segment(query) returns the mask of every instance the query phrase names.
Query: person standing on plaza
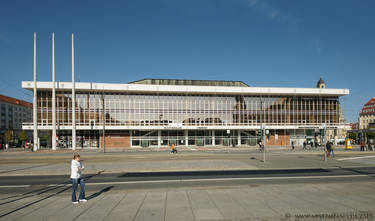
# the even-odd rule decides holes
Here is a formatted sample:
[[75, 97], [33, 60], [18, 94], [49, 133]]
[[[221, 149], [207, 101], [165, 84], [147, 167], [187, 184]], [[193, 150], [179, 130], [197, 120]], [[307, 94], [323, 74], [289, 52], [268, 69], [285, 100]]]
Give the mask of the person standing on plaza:
[[360, 151], [364, 151], [365, 149], [365, 143], [363, 139], [362, 139], [360, 143]]
[[177, 153], [177, 150], [174, 143], [171, 145], [171, 153]]
[[259, 150], [262, 151], [263, 151], [263, 146], [262, 141], [259, 141], [258, 146], [259, 144]]
[[293, 151], [295, 147], [294, 146], [294, 141], [291, 141], [291, 146]]
[[307, 146], [306, 140], [304, 140], [303, 145], [303, 150], [306, 150], [306, 144]]
[[333, 158], [334, 157], [334, 153], [333, 144], [332, 142], [328, 142], [330, 143], [330, 154]]
[[[82, 177], [82, 172], [84, 168], [84, 166], [81, 161], [80, 156], [79, 154], [75, 154], [72, 161], [71, 162], [71, 170], [72, 190], [72, 202], [73, 204], [77, 204], [79, 202], [87, 202], [87, 200], [85, 198], [85, 182], [83, 178]], [[76, 198], [77, 187], [78, 189], [78, 184], [80, 184], [80, 192], [78, 200], [78, 202]]]
[[326, 146], [326, 153], [328, 158], [331, 154], [333, 154], [333, 152], [332, 145], [330, 141], [327, 141]]

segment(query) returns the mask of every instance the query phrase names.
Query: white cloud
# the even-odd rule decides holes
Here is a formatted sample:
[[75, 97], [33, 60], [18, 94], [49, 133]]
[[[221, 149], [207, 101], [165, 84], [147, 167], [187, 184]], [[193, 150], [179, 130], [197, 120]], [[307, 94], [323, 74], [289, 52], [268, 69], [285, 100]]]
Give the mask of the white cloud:
[[266, 1], [268, 0], [248, 0], [248, 3], [249, 7], [255, 8], [259, 10], [269, 19], [273, 21], [290, 22], [294, 21], [293, 20], [292, 18], [285, 13], [271, 5]]
[[249, 6], [251, 6], [251, 7], [257, 4], [259, 0], [248, 0]]

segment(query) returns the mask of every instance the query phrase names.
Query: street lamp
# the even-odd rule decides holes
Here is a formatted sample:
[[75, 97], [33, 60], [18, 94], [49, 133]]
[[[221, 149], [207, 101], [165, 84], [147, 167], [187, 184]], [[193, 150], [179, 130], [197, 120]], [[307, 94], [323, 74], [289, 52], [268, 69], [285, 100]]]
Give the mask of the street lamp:
[[101, 96], [102, 104], [102, 118], [103, 122], [101, 123], [103, 123], [102, 127], [103, 125], [102, 129], [103, 143], [103, 152], [106, 153], [105, 137], [105, 129], [106, 119], [105, 108], [104, 97], [104, 93], [103, 91]]
[[326, 125], [324, 124], [322, 125], [323, 131], [323, 147], [324, 157], [324, 161], [328, 160], [327, 159], [326, 152], [326, 145], [327, 141], [326, 136]]
[[262, 132], [261, 135], [262, 135], [261, 140], [263, 143], [262, 142], [263, 148], [263, 160], [264, 164], [266, 160], [265, 153], [265, 132], [263, 126], [263, 100], [261, 97], [260, 101], [261, 105], [260, 123], [260, 127]]
[[229, 128], [226, 132], [227, 132], [228, 140], [228, 146], [232, 145], [231, 144], [230, 132]]

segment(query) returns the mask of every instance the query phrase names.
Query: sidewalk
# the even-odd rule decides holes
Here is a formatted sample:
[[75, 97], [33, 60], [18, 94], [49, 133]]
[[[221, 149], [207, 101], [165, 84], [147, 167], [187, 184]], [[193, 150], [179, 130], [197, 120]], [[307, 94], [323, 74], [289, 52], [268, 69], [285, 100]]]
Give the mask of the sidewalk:
[[[359, 161], [338, 161], [337, 158], [354, 155], [374, 155], [374, 152], [358, 152], [336, 151], [336, 158], [330, 158], [325, 162], [323, 158], [322, 150], [294, 151], [271, 151], [266, 153], [266, 163], [263, 162], [263, 153], [258, 150], [250, 150], [236, 151], [228, 150], [215, 152], [213, 151], [181, 151], [177, 154], [170, 154], [165, 151], [154, 152], [116, 153], [101, 153], [84, 151], [80, 152], [85, 166], [85, 174], [91, 173], [94, 174], [100, 171], [106, 173], [144, 172], [165, 171], [191, 171], [214, 170], [251, 170], [274, 169], [315, 168], [349, 167], [366, 166], [370, 166]], [[36, 153], [0, 153], [0, 176], [54, 175], [64, 175], [69, 174], [72, 152], [45, 152], [41, 151]]]
[[[259, 146], [239, 146], [235, 147], [219, 146], [195, 146], [191, 147], [181, 146], [177, 146], [177, 150], [181, 152], [230, 152], [238, 152], [259, 150]], [[74, 151], [66, 148], [62, 149], [53, 150], [50, 148], [43, 148], [36, 151], [35, 152], [29, 149], [19, 148], [10, 148], [7, 150], [0, 149], [0, 155], [6, 153], [15, 153], [35, 154], [48, 153], [69, 153], [76, 152], [95, 153], [99, 153], [103, 152], [103, 148], [88, 148], [82, 149], [78, 148]], [[169, 152], [171, 147], [162, 147], [151, 147], [123, 148], [107, 148], [106, 151], [108, 153], [114, 153], [123, 152], [127, 153], [144, 152]], [[266, 150], [271, 151], [292, 151], [291, 147], [287, 146], [266, 146]], [[311, 149], [309, 145], [306, 150], [304, 150], [298, 146], [294, 151], [316, 151], [323, 150], [323, 147], [313, 148]], [[334, 146], [334, 151], [345, 151], [345, 146], [340, 145], [338, 146]], [[353, 149], [349, 151], [359, 151], [359, 146], [353, 146]]]
[[64, 186], [40, 189], [33, 192], [16, 195], [0, 195], [0, 219], [7, 220], [121, 220], [148, 221], [179, 221], [188, 220], [201, 221], [205, 220], [218, 221], [277, 220], [375, 220], [374, 210], [375, 194], [373, 190], [373, 181], [356, 183], [326, 183], [277, 185], [273, 184], [229, 187], [214, 187], [159, 190], [118, 191], [114, 186], [103, 186], [99, 192], [92, 192], [89, 187], [86, 196], [88, 202], [75, 205], [71, 204], [71, 188]]

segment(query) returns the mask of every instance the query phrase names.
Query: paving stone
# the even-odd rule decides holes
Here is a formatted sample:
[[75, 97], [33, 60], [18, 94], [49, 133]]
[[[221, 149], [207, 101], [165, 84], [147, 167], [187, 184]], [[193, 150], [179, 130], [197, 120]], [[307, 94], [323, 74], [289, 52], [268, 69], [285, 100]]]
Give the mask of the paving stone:
[[258, 187], [250, 187], [249, 186], [249, 191], [246, 191], [248, 188], [244, 188], [234, 189], [231, 191], [231, 196], [241, 204], [243, 208], [247, 209], [247, 212], [251, 214], [251, 217], [266, 217], [279, 216], [279, 214], [275, 210], [271, 209], [265, 201], [265, 198], [263, 197], [263, 193], [258, 191], [259, 192], [253, 191]]
[[45, 196], [37, 196], [32, 198], [34, 200], [26, 204], [19, 205], [18, 210], [14, 210], [14, 212], [6, 216], [7, 219], [12, 220], [17, 220], [29, 215], [29, 214], [42, 207], [44, 207], [57, 200], [57, 198]]
[[[311, 192], [314, 194], [322, 201], [327, 200], [331, 207], [333, 213], [334, 212], [338, 212], [336, 213], [351, 211], [356, 209], [351, 205], [344, 201], [348, 200], [347, 199], [345, 195], [341, 195], [337, 193], [335, 193], [329, 192], [333, 190], [331, 190], [326, 188], [327, 184], [316, 184], [312, 187], [315, 189]], [[329, 184], [332, 185], [334, 184]]]
[[64, 209], [56, 209], [54, 213], [44, 219], [47, 220], [73, 220], [100, 201], [104, 196], [102, 193], [101, 195], [100, 195], [85, 202], [80, 203], [76, 204], [72, 204], [70, 196], [68, 199], [64, 198], [64, 200], [69, 201], [68, 206], [64, 207], [62, 208]]
[[[271, 198], [271, 203], [268, 204], [271, 206], [275, 209], [279, 207], [278, 212], [282, 214], [282, 216], [284, 216], [288, 214], [299, 214], [303, 212], [304, 210], [308, 210], [310, 207], [310, 203], [303, 200], [303, 198], [297, 198], [287, 192], [283, 191], [283, 189], [275, 188], [273, 185], [269, 187], [267, 185], [263, 187], [265, 188], [260, 188], [260, 191], [261, 190]], [[276, 207], [275, 205], [275, 201], [280, 203], [276, 203]]]
[[144, 201], [140, 207], [135, 219], [137, 221], [153, 221], [153, 220], [157, 221], [164, 220], [165, 218], [165, 210], [166, 196], [166, 192], [148, 192]]
[[27, 205], [31, 204], [41, 199], [41, 197], [40, 196], [30, 195], [28, 196], [21, 196], [16, 198], [8, 199], [8, 200], [1, 203], [0, 208], [0, 215], [10, 214], [6, 216], [9, 216], [20, 210], [22, 210], [23, 207], [27, 208]]
[[112, 195], [107, 195], [103, 197], [100, 201], [93, 206], [89, 208], [83, 213], [75, 219], [82, 220], [103, 220], [112, 210], [119, 202], [124, 196], [126, 194], [110, 194]]
[[188, 195], [195, 219], [200, 220], [221, 219], [225, 218], [223, 216], [210, 198], [206, 190], [193, 190], [188, 192]]
[[270, 195], [274, 194], [274, 196], [282, 200], [292, 208], [286, 213], [283, 215], [292, 214], [315, 214], [325, 212], [330, 212], [326, 208], [322, 207], [319, 202], [309, 200], [311, 196], [310, 194], [306, 194], [305, 190], [309, 188], [308, 184], [300, 191], [296, 192], [297, 185], [293, 185], [289, 186], [290, 185], [277, 186], [271, 185], [273, 186], [264, 188], [266, 191], [270, 191]]
[[350, 207], [354, 210], [358, 209], [363, 210], [373, 210], [375, 201], [368, 203], [369, 201], [365, 199], [367, 198], [356, 197], [355, 194], [351, 193], [350, 190], [343, 188], [343, 186], [335, 184], [330, 184], [332, 185], [321, 185], [321, 187], [325, 189], [327, 193], [327, 196], [330, 196], [336, 199], [341, 199], [341, 203]]
[[47, 220], [45, 219], [54, 215], [54, 214], [63, 209], [71, 205], [71, 199], [67, 197], [55, 196], [53, 198], [52, 202], [47, 204], [42, 207], [40, 207], [27, 215], [20, 218], [19, 220], [25, 221], [34, 220]]
[[167, 194], [166, 213], [165, 220], [168, 221], [191, 220], [195, 219], [194, 218], [187, 194], [185, 191], [168, 191]]
[[214, 202], [216, 206], [219, 210], [222, 215], [227, 219], [240, 218], [245, 218], [251, 216], [251, 214], [245, 209], [242, 206], [239, 202], [231, 197], [231, 193], [230, 190], [216, 189], [212, 190], [207, 190], [208, 193], [210, 197]]
[[105, 219], [106, 220], [134, 220], [141, 204], [142, 204], [145, 198], [147, 192], [142, 192], [138, 191], [140, 192], [130, 192], [126, 193], [116, 206], [115, 206], [111, 212]]

